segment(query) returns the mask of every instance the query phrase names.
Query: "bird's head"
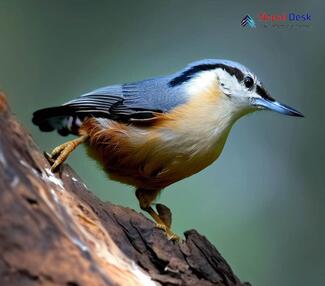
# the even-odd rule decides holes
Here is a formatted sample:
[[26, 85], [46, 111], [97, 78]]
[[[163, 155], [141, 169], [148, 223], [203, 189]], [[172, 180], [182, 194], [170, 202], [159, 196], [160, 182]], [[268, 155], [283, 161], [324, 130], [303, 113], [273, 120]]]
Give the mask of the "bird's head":
[[[225, 60], [203, 60], [192, 64], [170, 81], [171, 86], [185, 85], [190, 94], [200, 94], [215, 93], [217, 97], [221, 97], [231, 111], [238, 114], [240, 116], [258, 110], [271, 110], [285, 115], [303, 117], [303, 114], [293, 108], [279, 102], [272, 98], [255, 75], [244, 66], [236, 62]], [[220, 101], [215, 101], [219, 104]]]

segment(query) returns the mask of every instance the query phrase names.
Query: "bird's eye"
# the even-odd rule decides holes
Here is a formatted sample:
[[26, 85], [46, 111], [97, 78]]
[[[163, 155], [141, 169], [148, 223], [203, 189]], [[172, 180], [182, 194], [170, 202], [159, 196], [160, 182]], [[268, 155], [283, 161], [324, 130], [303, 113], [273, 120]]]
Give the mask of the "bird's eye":
[[247, 76], [244, 78], [244, 84], [246, 88], [250, 89], [252, 88], [254, 84], [254, 80], [251, 78], [253, 77]]

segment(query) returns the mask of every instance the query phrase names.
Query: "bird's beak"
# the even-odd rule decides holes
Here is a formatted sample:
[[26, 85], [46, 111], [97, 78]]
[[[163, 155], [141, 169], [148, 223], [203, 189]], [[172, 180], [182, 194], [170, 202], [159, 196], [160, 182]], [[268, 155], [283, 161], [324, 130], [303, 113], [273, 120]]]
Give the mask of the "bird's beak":
[[272, 98], [269, 94], [264, 88], [263, 86], [258, 84], [256, 87], [256, 92], [257, 96], [252, 98], [252, 104], [258, 109], [266, 109], [278, 112], [279, 113], [286, 115], [300, 117], [305, 117], [302, 113], [298, 111], [293, 108], [286, 105], [278, 102]]
[[268, 97], [270, 98], [254, 98], [253, 101], [253, 105], [257, 107], [258, 108], [267, 109], [286, 115], [300, 117], [304, 117], [304, 115], [300, 112], [291, 107], [288, 106], [284, 104], [278, 102], [273, 99], [274, 98]]

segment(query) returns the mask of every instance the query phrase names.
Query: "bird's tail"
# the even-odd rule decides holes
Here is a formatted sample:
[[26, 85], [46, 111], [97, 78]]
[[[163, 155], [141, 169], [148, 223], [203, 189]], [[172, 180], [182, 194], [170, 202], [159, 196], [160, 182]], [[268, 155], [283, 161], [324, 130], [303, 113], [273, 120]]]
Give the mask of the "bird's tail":
[[83, 119], [74, 109], [64, 105], [62, 106], [54, 107], [37, 110], [33, 115], [32, 122], [39, 127], [41, 131], [48, 132], [52, 131], [57, 130], [60, 135], [65, 136], [69, 134], [78, 134], [78, 131]]

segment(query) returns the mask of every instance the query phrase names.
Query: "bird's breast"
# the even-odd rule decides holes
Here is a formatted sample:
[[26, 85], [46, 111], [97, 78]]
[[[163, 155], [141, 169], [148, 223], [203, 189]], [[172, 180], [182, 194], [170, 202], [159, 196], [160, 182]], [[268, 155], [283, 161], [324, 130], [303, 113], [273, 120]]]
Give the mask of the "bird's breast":
[[206, 93], [200, 96], [193, 97], [191, 101], [174, 109], [168, 113], [158, 114], [156, 122], [148, 126], [143, 126], [119, 123], [108, 119], [100, 119], [92, 118], [84, 122], [80, 132], [90, 135], [89, 146], [90, 154], [98, 160], [109, 174], [111, 178], [137, 187], [157, 189], [161, 189], [173, 183], [200, 171], [217, 159], [221, 153], [232, 124], [231, 115], [226, 101], [221, 100], [212, 89], [207, 89]]
[[162, 123], [149, 127], [141, 127], [119, 123], [106, 119], [98, 119], [92, 118], [84, 123], [81, 129], [81, 133], [86, 133], [90, 136], [89, 143], [89, 153], [100, 162], [112, 179], [138, 187], [157, 189], [161, 189], [173, 183], [200, 171], [217, 159], [221, 152], [227, 137], [229, 129], [223, 127], [217, 128], [212, 128], [206, 127], [194, 122], [186, 124], [179, 122], [170, 121], [168, 124]]

